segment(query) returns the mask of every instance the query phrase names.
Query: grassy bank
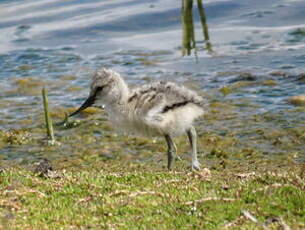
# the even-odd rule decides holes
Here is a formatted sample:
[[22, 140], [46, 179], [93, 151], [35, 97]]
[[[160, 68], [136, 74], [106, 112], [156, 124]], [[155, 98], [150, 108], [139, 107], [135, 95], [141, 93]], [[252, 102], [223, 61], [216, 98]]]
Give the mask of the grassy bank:
[[[48, 178], [39, 177], [29, 169], [13, 168], [2, 170], [0, 177], [0, 195], [1, 229], [8, 229], [225, 229], [277, 229], [289, 226], [293, 229], [305, 229], [305, 170], [304, 166], [290, 162], [263, 160], [247, 160], [242, 164], [236, 162], [228, 164], [225, 168], [203, 169], [198, 172], [190, 172], [185, 166], [185, 161], [176, 162], [176, 171], [169, 172], [161, 167], [158, 162], [149, 163], [141, 162], [134, 163], [124, 158], [108, 160], [91, 158], [84, 161], [77, 167], [70, 167], [66, 170], [57, 170], [56, 177]], [[258, 223], [249, 219], [256, 218]]]

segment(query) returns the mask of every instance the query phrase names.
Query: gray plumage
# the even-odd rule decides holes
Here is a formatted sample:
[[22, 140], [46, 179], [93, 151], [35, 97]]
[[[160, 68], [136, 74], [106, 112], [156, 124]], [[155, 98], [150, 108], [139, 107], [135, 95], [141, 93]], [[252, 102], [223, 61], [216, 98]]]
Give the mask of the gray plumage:
[[197, 159], [196, 134], [195, 128], [192, 125], [193, 121], [204, 113], [204, 109], [206, 102], [203, 98], [199, 96], [194, 92], [183, 86], [179, 86], [175, 83], [162, 81], [144, 85], [131, 90], [117, 72], [104, 68], [96, 71], [92, 78], [90, 94], [88, 98], [79, 109], [70, 115], [71, 116], [90, 106], [95, 106], [99, 107], [104, 106], [113, 125], [123, 131], [134, 134], [138, 134], [148, 136], [164, 136], [168, 146], [168, 168], [170, 169], [174, 158], [174, 154], [176, 147], [172, 139], [172, 137], [187, 133], [192, 149], [192, 168], [197, 169], [201, 168]]

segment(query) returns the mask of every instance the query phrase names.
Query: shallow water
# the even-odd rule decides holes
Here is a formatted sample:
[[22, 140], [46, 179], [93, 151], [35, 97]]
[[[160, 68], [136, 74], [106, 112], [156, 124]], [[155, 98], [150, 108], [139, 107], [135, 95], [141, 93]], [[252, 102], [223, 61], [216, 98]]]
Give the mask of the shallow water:
[[[90, 75], [98, 66], [109, 67], [120, 72], [130, 84], [140, 84], [154, 80], [163, 79], [181, 82], [205, 94], [211, 103], [220, 103], [231, 108], [217, 107], [215, 113], [222, 115], [215, 121], [207, 122], [199, 121], [199, 129], [208, 132], [212, 131], [219, 134], [235, 132], [241, 141], [269, 153], [290, 152], [300, 153], [299, 159], [304, 159], [303, 139], [288, 150], [281, 145], [274, 146], [271, 141], [261, 141], [264, 137], [247, 131], [261, 129], [266, 132], [273, 129], [285, 131], [305, 126], [305, 111], [286, 102], [288, 97], [305, 93], [304, 67], [305, 57], [305, 2], [296, 0], [268, 1], [232, 0], [204, 1], [214, 54], [208, 54], [203, 48], [202, 34], [197, 13], [196, 17], [196, 36], [200, 50], [197, 63], [194, 57], [181, 57], [180, 47], [182, 34], [180, 22], [180, 2], [167, 0], [154, 0], [146, 1], [134, 0], [98, 1], [94, 0], [86, 1], [32, 0], [16, 1], [0, 1], [0, 127], [3, 131], [41, 125], [41, 103], [40, 90], [43, 85], [48, 86], [50, 106], [54, 108], [76, 107], [87, 97]], [[3, 147], [0, 153], [7, 158], [23, 158], [27, 156], [27, 149], [14, 149]], [[249, 143], [249, 137], [255, 135], [258, 141]], [[252, 120], [259, 115], [257, 120]]]

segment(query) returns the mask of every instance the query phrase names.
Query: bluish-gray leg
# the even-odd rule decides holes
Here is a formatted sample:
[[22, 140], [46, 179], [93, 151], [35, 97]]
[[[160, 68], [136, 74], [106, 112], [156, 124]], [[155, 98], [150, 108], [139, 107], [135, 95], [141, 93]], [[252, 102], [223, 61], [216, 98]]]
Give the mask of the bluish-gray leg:
[[172, 139], [169, 135], [165, 135], [165, 137], [168, 147], [167, 155], [168, 157], [168, 164], [167, 166], [170, 171], [173, 162], [175, 158], [175, 152], [174, 154], [175, 148], [176, 147]]
[[192, 170], [199, 170], [200, 168], [200, 164], [197, 158], [197, 134], [195, 128], [192, 126], [187, 132], [188, 137], [192, 150], [191, 149], [192, 162], [191, 166]]
[[182, 161], [181, 157], [178, 155], [178, 152], [177, 147], [174, 141], [173, 144], [175, 157], [175, 161], [176, 160]]

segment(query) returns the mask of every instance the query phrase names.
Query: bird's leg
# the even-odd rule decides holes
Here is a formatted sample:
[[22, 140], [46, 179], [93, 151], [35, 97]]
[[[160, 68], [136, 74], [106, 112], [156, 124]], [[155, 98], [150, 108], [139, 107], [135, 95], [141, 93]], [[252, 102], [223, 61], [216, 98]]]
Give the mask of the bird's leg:
[[168, 147], [167, 153], [168, 159], [168, 164], [167, 166], [169, 170], [170, 170], [175, 157], [175, 153], [174, 152], [176, 149], [176, 147], [172, 139], [169, 135], [165, 135], [165, 137]]
[[176, 144], [173, 142], [174, 150], [175, 155], [175, 159], [179, 159], [177, 160], [181, 161], [183, 160], [179, 157]]
[[197, 134], [195, 128], [192, 126], [187, 132], [187, 134], [192, 150], [191, 149], [192, 162], [191, 166], [192, 170], [199, 170], [200, 168], [200, 164], [197, 158]]

